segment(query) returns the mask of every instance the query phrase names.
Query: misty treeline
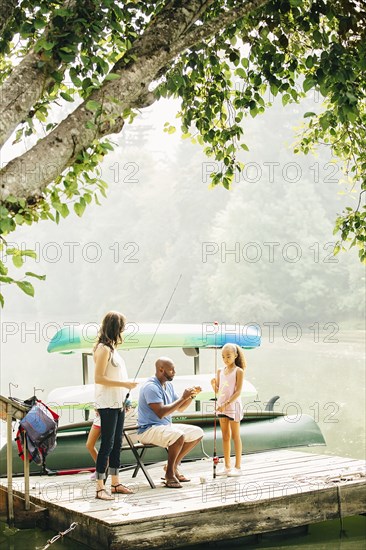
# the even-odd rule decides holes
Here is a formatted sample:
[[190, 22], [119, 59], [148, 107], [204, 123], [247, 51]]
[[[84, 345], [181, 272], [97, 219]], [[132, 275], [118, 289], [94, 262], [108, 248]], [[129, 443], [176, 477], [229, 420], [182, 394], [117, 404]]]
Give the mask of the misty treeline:
[[342, 323], [345, 328], [357, 328], [363, 322], [364, 268], [353, 254], [331, 254], [337, 237], [332, 238], [333, 219], [352, 198], [352, 193], [345, 194], [344, 176], [325, 148], [317, 155], [294, 155], [291, 148], [294, 128], [299, 124], [300, 112], [295, 105], [285, 109], [277, 104], [254, 124], [247, 120], [245, 130], [250, 149], [244, 172], [238, 175], [231, 191], [220, 188], [210, 189], [210, 173], [216, 166], [190, 141], [161, 133], [164, 119], [154, 126], [147, 112], [115, 140], [119, 145], [102, 166], [103, 177], [109, 184], [108, 195], [101, 207], [93, 206], [80, 218], [70, 217], [56, 226], [47, 222], [19, 230], [14, 241], [18, 246], [35, 247], [38, 254], [36, 270], [30, 258], [25, 267], [47, 275], [47, 280], [37, 282], [35, 300], [11, 291], [11, 314], [44, 317], [61, 321], [97, 322], [108, 309], [122, 310], [131, 321], [158, 321], [180, 274], [182, 278], [164, 320], [177, 322], [268, 323], [299, 323], [305, 331], [318, 322], [321, 329], [327, 323]]

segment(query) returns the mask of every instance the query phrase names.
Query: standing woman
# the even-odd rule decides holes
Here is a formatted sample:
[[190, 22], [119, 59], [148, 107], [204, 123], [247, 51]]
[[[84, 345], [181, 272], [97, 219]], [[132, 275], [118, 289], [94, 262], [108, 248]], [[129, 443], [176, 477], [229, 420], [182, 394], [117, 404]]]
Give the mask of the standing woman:
[[[126, 321], [124, 315], [111, 310], [103, 319], [93, 353], [95, 365], [95, 394], [96, 408], [100, 416], [101, 424], [101, 442], [96, 463], [96, 498], [103, 500], [114, 500], [113, 494], [129, 494], [134, 492], [119, 482], [120, 450], [122, 445], [124, 417], [125, 413], [123, 407], [126, 391], [136, 387], [137, 383], [128, 381], [126, 368], [123, 360], [116, 350], [117, 345], [122, 342], [122, 333], [125, 327]], [[108, 472], [111, 476], [111, 489], [112, 495], [107, 492], [104, 485], [105, 473], [109, 460], [109, 467]]]

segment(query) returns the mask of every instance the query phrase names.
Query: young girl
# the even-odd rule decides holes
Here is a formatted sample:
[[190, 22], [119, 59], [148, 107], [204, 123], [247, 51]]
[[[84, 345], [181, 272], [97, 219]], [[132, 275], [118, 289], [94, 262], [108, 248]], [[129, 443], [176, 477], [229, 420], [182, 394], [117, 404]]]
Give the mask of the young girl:
[[[96, 461], [96, 498], [104, 500], [113, 500], [113, 494], [128, 494], [133, 492], [119, 482], [120, 453], [125, 412], [123, 406], [126, 390], [130, 390], [136, 387], [138, 383], [128, 381], [126, 368], [123, 360], [116, 350], [117, 345], [122, 342], [122, 333], [125, 327], [126, 321], [125, 317], [118, 312], [110, 311], [103, 319], [94, 350], [95, 374], [95, 395], [96, 405], [100, 418], [101, 443]], [[105, 489], [104, 481], [107, 464], [109, 464], [109, 473], [111, 477], [111, 496]]]
[[[236, 477], [242, 475], [241, 466], [242, 444], [240, 434], [240, 424], [243, 414], [243, 410], [241, 400], [241, 394], [244, 377], [244, 372], [246, 365], [243, 350], [235, 344], [225, 344], [222, 350], [222, 356], [225, 367], [217, 371], [216, 378], [212, 379], [211, 383], [217, 397], [217, 409], [222, 435], [223, 447], [225, 466], [222, 471], [218, 471], [216, 475], [226, 475], [230, 477]], [[235, 451], [235, 468], [231, 470], [230, 458], [231, 438], [233, 439]]]
[[[100, 417], [98, 411], [96, 411], [96, 415], [94, 419], [93, 423], [90, 429], [87, 440], [86, 445], [87, 448], [95, 463], [96, 462], [98, 453], [97, 449], [95, 445], [100, 436]], [[91, 479], [96, 480], [96, 471], [91, 475]]]

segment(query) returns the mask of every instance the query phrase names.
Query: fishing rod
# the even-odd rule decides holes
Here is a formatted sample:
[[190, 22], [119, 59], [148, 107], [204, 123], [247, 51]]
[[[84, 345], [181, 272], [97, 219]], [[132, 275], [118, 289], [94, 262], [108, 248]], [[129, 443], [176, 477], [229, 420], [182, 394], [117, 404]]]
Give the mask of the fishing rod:
[[[176, 284], [171, 294], [167, 304], [160, 319], [158, 324], [147, 348], [140, 364], [135, 374], [133, 381], [135, 381], [140, 371], [149, 350], [155, 337], [164, 317], [167, 310], [175, 293], [180, 281], [182, 277], [182, 274], [180, 274]], [[130, 392], [128, 392], [124, 401], [123, 405], [123, 409], [127, 408], [126, 407], [126, 402], [127, 402], [130, 395]]]
[[[214, 404], [215, 402], [214, 421], [214, 434], [213, 457], [213, 479], [217, 478], [216, 477], [216, 468], [219, 461], [217, 454], [216, 440], [217, 440], [216, 434], [217, 424], [217, 354], [216, 335], [216, 331], [215, 333], [215, 397]], [[216, 320], [213, 325], [218, 326], [218, 322]]]

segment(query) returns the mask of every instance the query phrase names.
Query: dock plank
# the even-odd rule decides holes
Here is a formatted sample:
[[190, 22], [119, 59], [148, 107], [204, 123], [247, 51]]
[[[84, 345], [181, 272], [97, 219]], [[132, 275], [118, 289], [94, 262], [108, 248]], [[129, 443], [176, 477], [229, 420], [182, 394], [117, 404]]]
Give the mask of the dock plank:
[[[280, 450], [243, 456], [244, 475], [239, 478], [212, 478], [213, 468], [211, 459], [185, 463], [182, 468], [192, 481], [178, 490], [166, 489], [161, 480], [163, 462], [148, 469], [157, 486], [152, 490], [141, 472], [134, 481], [131, 470], [121, 473], [121, 482], [136, 487], [136, 495], [119, 495], [114, 501], [106, 502], [95, 499], [95, 482], [90, 480], [89, 474], [50, 477], [40, 476], [31, 478], [30, 497], [36, 503], [49, 508], [50, 528], [57, 530], [65, 529], [72, 521], [78, 521], [78, 527], [69, 535], [95, 549], [102, 547], [110, 550], [144, 548], [166, 548], [239, 537], [298, 526], [342, 516], [366, 513], [365, 492], [366, 482], [364, 461], [328, 455], [318, 455], [308, 452]], [[24, 493], [24, 479], [18, 478], [14, 480], [14, 492]], [[205, 483], [201, 483], [201, 478], [205, 478]]]

